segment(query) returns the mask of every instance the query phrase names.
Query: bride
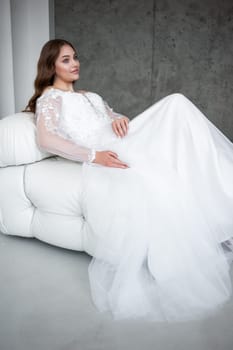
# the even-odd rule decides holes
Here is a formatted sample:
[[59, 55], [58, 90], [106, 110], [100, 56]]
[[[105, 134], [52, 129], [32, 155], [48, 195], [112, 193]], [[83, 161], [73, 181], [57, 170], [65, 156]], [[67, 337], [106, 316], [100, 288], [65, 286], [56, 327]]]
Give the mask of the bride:
[[35, 113], [37, 129], [37, 143], [40, 148], [54, 154], [82, 163], [82, 207], [87, 226], [95, 244], [95, 253], [88, 268], [91, 292], [94, 304], [101, 311], [110, 311], [115, 319], [140, 318], [152, 321], [183, 321], [205, 317], [215, 312], [231, 297], [230, 262], [221, 243], [230, 243], [233, 233], [233, 145], [200, 111], [192, 102], [181, 94], [172, 94], [162, 99], [130, 121], [127, 117], [114, 112], [97, 93], [73, 89], [73, 83], [79, 79], [80, 65], [75, 48], [65, 40], [55, 39], [46, 43], [42, 49], [38, 64], [38, 70], [35, 82], [35, 92], [25, 109]]

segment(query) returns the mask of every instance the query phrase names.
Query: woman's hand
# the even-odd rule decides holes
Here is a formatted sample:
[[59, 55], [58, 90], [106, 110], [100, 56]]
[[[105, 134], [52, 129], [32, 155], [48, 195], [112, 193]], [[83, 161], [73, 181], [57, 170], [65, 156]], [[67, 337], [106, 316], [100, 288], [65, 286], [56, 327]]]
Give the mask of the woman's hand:
[[110, 167], [121, 168], [125, 169], [130, 167], [125, 163], [118, 159], [118, 155], [115, 153], [111, 151], [96, 151], [96, 156], [94, 160], [93, 159], [93, 163], [96, 163], [105, 166]]
[[116, 135], [120, 137], [122, 137], [126, 135], [128, 130], [129, 118], [125, 116], [121, 117], [123, 118], [118, 118], [113, 121], [112, 124], [112, 128]]

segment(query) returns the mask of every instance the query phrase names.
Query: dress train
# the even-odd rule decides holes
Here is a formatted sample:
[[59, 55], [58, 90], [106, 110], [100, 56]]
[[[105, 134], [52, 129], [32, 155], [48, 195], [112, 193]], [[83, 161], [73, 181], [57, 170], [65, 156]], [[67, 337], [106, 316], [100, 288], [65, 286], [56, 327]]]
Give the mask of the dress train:
[[110, 131], [103, 133], [104, 148], [115, 151], [121, 159], [130, 165], [130, 169], [121, 169], [102, 167], [93, 163], [83, 165], [83, 174], [84, 190], [82, 196], [82, 203], [88, 231], [92, 236], [95, 243], [95, 253], [88, 269], [93, 302], [100, 311], [110, 311], [115, 319], [138, 318], [155, 321], [183, 321], [202, 318], [214, 312], [228, 300], [231, 294], [230, 266], [221, 243], [233, 237], [233, 145], [201, 112], [194, 104], [181, 94], [174, 94], [166, 97], [153, 105], [130, 122], [128, 135], [124, 138], [111, 140]]

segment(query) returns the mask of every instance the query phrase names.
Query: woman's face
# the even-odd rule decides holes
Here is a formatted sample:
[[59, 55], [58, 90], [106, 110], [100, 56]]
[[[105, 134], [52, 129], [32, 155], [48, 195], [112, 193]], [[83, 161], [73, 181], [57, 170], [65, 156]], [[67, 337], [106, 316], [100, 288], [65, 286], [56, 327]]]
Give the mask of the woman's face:
[[59, 56], [58, 57], [55, 62], [55, 75], [56, 73], [55, 79], [61, 80], [62, 81], [66, 83], [69, 83], [79, 79], [79, 72], [80, 64], [76, 53], [73, 49], [73, 48], [68, 45], [63, 45], [60, 50]]

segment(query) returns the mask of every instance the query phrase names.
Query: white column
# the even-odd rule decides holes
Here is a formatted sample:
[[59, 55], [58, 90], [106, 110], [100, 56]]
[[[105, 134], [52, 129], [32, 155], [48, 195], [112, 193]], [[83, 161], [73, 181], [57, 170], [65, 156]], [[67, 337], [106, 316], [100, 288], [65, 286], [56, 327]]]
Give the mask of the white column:
[[1, 0], [0, 3], [0, 118], [8, 114], [14, 113], [15, 109], [14, 87], [13, 74], [13, 62], [12, 47], [12, 43], [11, 36], [12, 38], [11, 27], [11, 17], [10, 0]]
[[0, 61], [0, 118], [9, 114], [23, 110], [34, 91], [33, 83], [36, 75], [37, 63], [40, 51], [45, 42], [54, 36], [53, 0], [0, 0], [0, 36], [1, 40]]
[[34, 90], [33, 85], [36, 74], [36, 66], [41, 48], [46, 41], [49, 40], [50, 35], [49, 30], [49, 0], [11, 0], [12, 35], [14, 78], [15, 102], [15, 108], [16, 112], [24, 109], [29, 99], [32, 95]]

